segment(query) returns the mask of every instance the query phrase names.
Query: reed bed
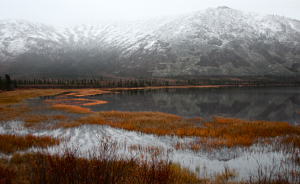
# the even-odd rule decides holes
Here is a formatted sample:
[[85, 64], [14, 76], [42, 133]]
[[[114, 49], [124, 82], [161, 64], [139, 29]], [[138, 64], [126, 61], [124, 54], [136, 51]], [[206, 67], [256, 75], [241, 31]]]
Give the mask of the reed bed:
[[50, 108], [50, 109], [55, 110], [61, 110], [65, 112], [72, 113], [85, 114], [89, 114], [93, 112], [89, 109], [91, 108], [85, 108], [78, 106], [72, 105], [68, 105], [58, 104], [56, 105], [52, 105]]
[[101, 100], [96, 100], [81, 98], [73, 98], [69, 99], [63, 98], [59, 99], [60, 98], [56, 99], [48, 99], [44, 101], [46, 104], [51, 105], [55, 105], [59, 104], [66, 105], [72, 105], [87, 106], [91, 106], [95, 105], [104, 104], [108, 103], [108, 102]]
[[[82, 89], [84, 90], [79, 89], [75, 91], [70, 93], [65, 94], [65, 96], [80, 97], [92, 96], [102, 94], [108, 93], [112, 93], [111, 91], [107, 91], [94, 89]], [[113, 92], [116, 93], [118, 92]]]
[[23, 151], [29, 148], [34, 147], [41, 148], [45, 148], [49, 146], [58, 145], [63, 140], [61, 139], [48, 136], [36, 136], [29, 134], [24, 136], [20, 135], [3, 134], [1, 135], [0, 136], [0, 152], [7, 154], [11, 154], [18, 151]]
[[95, 124], [108, 125], [112, 127], [124, 129], [130, 131], [137, 131], [145, 133], [160, 135], [175, 135], [180, 137], [189, 136], [197, 137], [196, 141], [189, 143], [178, 143], [175, 147], [177, 148], [198, 150], [201, 147], [219, 148], [226, 147], [235, 147], [239, 146], [244, 147], [248, 147], [258, 142], [267, 144], [275, 138], [278, 137], [289, 137], [285, 142], [281, 140], [281, 143], [288, 143], [293, 142], [294, 145], [299, 148], [300, 143], [299, 139], [300, 133], [300, 127], [297, 125], [293, 125], [283, 122], [255, 121], [251, 121], [233, 118], [229, 118], [215, 117], [210, 120], [202, 120], [198, 118], [194, 119], [186, 119], [170, 114], [166, 114], [158, 112], [124, 112], [110, 111], [108, 112], [99, 112], [83, 117], [78, 120], [81, 124]]
[[34, 109], [28, 108], [28, 107], [24, 105], [18, 106], [10, 106], [3, 105], [5, 106], [0, 105], [0, 121], [4, 121], [19, 120], [25, 121], [28, 125], [34, 123], [49, 121], [54, 120], [63, 120], [67, 118], [65, 115], [59, 115], [61, 114], [55, 115], [50, 115], [36, 114], [32, 114], [33, 110]]
[[26, 107], [20, 108], [19, 112], [14, 111], [8, 108], [7, 112], [11, 110], [12, 114], [8, 113], [8, 119], [19, 115], [25, 119], [25, 127], [34, 127], [38, 129], [39, 125], [38, 123], [53, 120], [57, 120], [59, 121], [39, 128], [45, 129], [68, 128], [81, 126], [86, 124], [101, 125], [108, 125], [115, 128], [121, 128], [130, 131], [138, 131], [144, 133], [160, 135], [160, 136], [167, 135], [183, 137], [188, 136], [196, 137], [196, 140], [188, 143], [179, 142], [173, 146], [177, 149], [191, 149], [196, 151], [200, 149], [200, 148], [209, 149], [228, 147], [228, 148], [240, 146], [243, 147], [248, 147], [256, 143], [260, 143], [269, 144], [274, 138], [279, 137], [280, 144], [291, 144], [295, 147], [300, 148], [300, 127], [297, 125], [293, 125], [283, 122], [255, 121], [251, 121], [240, 119], [232, 118], [214, 117], [210, 120], [204, 120], [200, 118], [186, 119], [174, 115], [157, 112], [122, 112], [118, 111], [100, 112], [93, 113], [90, 109], [72, 105], [65, 105], [60, 104], [49, 107], [53, 110], [61, 110], [70, 113], [91, 114], [75, 120], [72, 120], [62, 115], [51, 116], [43, 115], [20, 115], [22, 111], [29, 111]]
[[[58, 123], [54, 123], [53, 121], [59, 121], [58, 125], [59, 124], [61, 124], [63, 122], [68, 121], [69, 118], [67, 116], [63, 115], [27, 115], [25, 120], [24, 127], [29, 128], [36, 130], [43, 129], [50, 129], [56, 125]], [[46, 122], [51, 122], [51, 123], [44, 124], [42, 124]]]
[[9, 104], [18, 103], [25, 99], [43, 96], [47, 96], [60, 94], [62, 93], [71, 91], [72, 90], [56, 89], [36, 89], [32, 90], [24, 90], [6, 91], [1, 93], [0, 98], [0, 104]]
[[[56, 154], [52, 155], [44, 152], [19, 154], [19, 153], [14, 154], [10, 161], [5, 164], [0, 163], [0, 183], [125, 183], [149, 183], [165, 184], [172, 183], [177, 184], [194, 183], [217, 184], [231, 183], [232, 184], [244, 184], [248, 183], [253, 184], [266, 183], [264, 184], [299, 183], [300, 173], [296, 171], [295, 172], [281, 171], [275, 172], [270, 175], [266, 172], [267, 168], [261, 165], [257, 169], [258, 175], [254, 176], [250, 174], [249, 177], [239, 181], [235, 180], [239, 173], [225, 165], [223, 173], [216, 173], [209, 177], [197, 177], [197, 175], [189, 170], [171, 162], [166, 158], [162, 158], [161, 152], [159, 148], [154, 149], [139, 145], [132, 145], [137, 150], [137, 154], [125, 157], [125, 156], [116, 154], [117, 147], [117, 143], [112, 140], [108, 137], [103, 137], [98, 146], [88, 152], [88, 158], [79, 158], [80, 149], [76, 148], [66, 148], [61, 155]], [[145, 154], [144, 150], [151, 154]]]
[[30, 108], [24, 105], [19, 105], [15, 106], [7, 105], [0, 104], [0, 121], [9, 121], [18, 118], [22, 116], [26, 113], [30, 112]]
[[0, 164], [0, 183], [3, 184], [11, 184], [13, 180], [15, 177], [15, 171], [11, 166], [7, 166]]
[[79, 150], [77, 148], [73, 149], [68, 148], [64, 150], [63, 155], [52, 155], [45, 153], [26, 153], [22, 155], [16, 153], [10, 160], [9, 165], [3, 168], [8, 173], [12, 167], [13, 174], [4, 176], [4, 179], [13, 183], [126, 183], [195, 183], [201, 183], [206, 180], [197, 178], [196, 174], [184, 169], [179, 166], [172, 163], [166, 159], [162, 159], [159, 154], [152, 153], [150, 160], [145, 158], [145, 157], [141, 151], [138, 155], [126, 157], [116, 154], [114, 146], [116, 145], [113, 140], [105, 138], [96, 149], [90, 150], [88, 158], [80, 158], [78, 154]]

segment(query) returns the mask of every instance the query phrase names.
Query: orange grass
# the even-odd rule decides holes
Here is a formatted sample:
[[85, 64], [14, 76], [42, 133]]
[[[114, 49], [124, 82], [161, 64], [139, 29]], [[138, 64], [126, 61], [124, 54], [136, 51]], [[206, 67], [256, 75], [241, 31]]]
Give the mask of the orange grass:
[[25, 118], [25, 122], [28, 123], [33, 123], [45, 121], [49, 119], [50, 118], [46, 115], [29, 115]]
[[13, 179], [15, 178], [15, 171], [11, 166], [7, 167], [5, 165], [1, 165], [0, 163], [0, 183], [3, 184], [8, 184], [12, 183]]
[[55, 105], [51, 105], [53, 106], [49, 107], [53, 110], [61, 110], [69, 113], [73, 113], [86, 114], [92, 113], [89, 108], [83, 108], [79, 106], [71, 105], [66, 105], [59, 104]]
[[194, 136], [198, 137], [196, 141], [189, 144], [185, 144], [185, 147], [196, 150], [203, 146], [214, 148], [242, 146], [247, 147], [252, 145], [257, 142], [268, 143], [272, 140], [269, 139], [279, 136], [284, 136], [293, 134], [300, 135], [300, 127], [296, 125], [291, 125], [287, 123], [283, 122], [255, 121], [250, 121], [233, 118], [229, 118], [215, 117], [210, 120], [190, 119], [186, 120], [174, 115], [155, 112], [124, 112], [111, 111], [107, 112], [99, 112], [79, 119], [79, 122], [83, 124], [95, 124], [108, 125], [117, 128], [122, 128], [126, 130], [161, 135], [176, 135], [181, 137], [188, 136]]
[[94, 100], [91, 102], [82, 104], [82, 106], [92, 106], [97, 105], [109, 103], [106, 101], [98, 100]]
[[[50, 127], [44, 127], [46, 126], [39, 123], [43, 122], [57, 120], [61, 121], [59, 122], [64, 122], [61, 120], [67, 120], [67, 117], [64, 115], [27, 115], [25, 119], [24, 127], [28, 128], [31, 127], [35, 127], [32, 129], [46, 129]], [[51, 123], [51, 127], [52, 126], [55, 124]]]
[[183, 169], [178, 165], [173, 164], [167, 160], [163, 159], [158, 155], [152, 154], [151, 159], [147, 160], [142, 153], [130, 158], [119, 156], [114, 151], [105, 149], [108, 148], [112, 148], [113, 143], [109, 139], [108, 142], [101, 143], [100, 157], [95, 155], [95, 151], [91, 151], [89, 159], [79, 158], [76, 149], [74, 150], [66, 149], [62, 156], [39, 153], [26, 153], [22, 155], [16, 154], [12, 157], [9, 164], [15, 168], [15, 175], [13, 178], [13, 182], [18, 183], [95, 183], [123, 183], [127, 184], [136, 183], [165, 183], [200, 183], [205, 180], [197, 178], [196, 174], [191, 172], [187, 169]]
[[32, 147], [46, 148], [48, 146], [58, 145], [59, 144], [61, 140], [57, 138], [55, 138], [48, 136], [34, 136], [30, 134], [24, 136], [18, 135], [2, 134], [4, 135], [0, 135], [0, 152], [2, 152], [6, 154], [10, 154], [15, 152], [25, 150]]
[[57, 104], [66, 105], [75, 105], [88, 106], [92, 106], [101, 104], [105, 104], [109, 102], [101, 100], [96, 100], [80, 98], [74, 98], [72, 99], [48, 99], [44, 101], [46, 104], [51, 105], [59, 105]]
[[50, 105], [63, 103], [66, 104], [64, 103], [80, 104], [83, 102], [90, 101], [87, 99], [81, 98], [77, 98], [67, 99], [60, 97], [55, 98], [57, 99], [50, 99], [44, 100], [44, 102]]
[[37, 97], [43, 96], [47, 96], [59, 94], [61, 93], [70, 91], [71, 90], [55, 89], [43, 89], [45, 90], [39, 89], [36, 89], [32, 90], [24, 90], [8, 91], [2, 92], [0, 96], [0, 104], [9, 104], [18, 103], [25, 99]]
[[87, 96], [91, 96], [100, 94], [111, 93], [111, 91], [98, 90], [94, 89], [88, 89], [80, 90], [81, 89], [77, 90], [76, 91], [71, 93], [65, 94], [65, 96], [83, 97]]
[[15, 119], [15, 118], [23, 116], [24, 114], [29, 112], [30, 110], [29, 108], [23, 105], [21, 106], [2, 105], [0, 105], [0, 121], [9, 121]]
[[300, 148], [300, 135], [296, 135], [292, 136], [289, 136], [283, 139], [283, 143], [284, 142], [288, 144], [291, 144], [295, 147]]

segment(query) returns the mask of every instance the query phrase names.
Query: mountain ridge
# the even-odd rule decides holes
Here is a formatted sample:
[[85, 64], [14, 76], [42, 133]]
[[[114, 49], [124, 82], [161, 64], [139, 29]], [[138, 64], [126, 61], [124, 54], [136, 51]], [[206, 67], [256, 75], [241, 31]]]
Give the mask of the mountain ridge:
[[[217, 7], [182, 15], [131, 22], [115, 23], [91, 24], [62, 28], [39, 23], [32, 23], [27, 21], [9, 20], [0, 21], [0, 74], [9, 73], [13, 75], [82, 76], [91, 75], [96, 76], [102, 73], [110, 73], [119, 75], [154, 76], [160, 77], [182, 75], [298, 75], [300, 70], [300, 21], [275, 15], [267, 15], [255, 13], [244, 12], [226, 7]], [[26, 68], [22, 72], [22, 67]]]

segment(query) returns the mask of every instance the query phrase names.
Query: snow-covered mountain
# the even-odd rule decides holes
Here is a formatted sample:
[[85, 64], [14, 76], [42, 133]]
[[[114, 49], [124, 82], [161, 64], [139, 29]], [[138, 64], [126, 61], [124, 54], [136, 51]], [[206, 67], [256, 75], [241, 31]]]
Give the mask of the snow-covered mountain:
[[217, 7], [183, 15], [131, 22], [81, 25], [76, 27], [60, 28], [52, 26], [24, 21], [10, 20], [0, 20], [0, 74], [9, 73], [17, 75], [76, 76], [96, 76], [105, 72], [121, 75], [137, 75], [159, 76], [182, 75], [261, 75], [265, 74], [280, 75], [294, 75], [300, 73], [300, 21], [273, 15], [266, 15], [244, 12], [224, 7]]

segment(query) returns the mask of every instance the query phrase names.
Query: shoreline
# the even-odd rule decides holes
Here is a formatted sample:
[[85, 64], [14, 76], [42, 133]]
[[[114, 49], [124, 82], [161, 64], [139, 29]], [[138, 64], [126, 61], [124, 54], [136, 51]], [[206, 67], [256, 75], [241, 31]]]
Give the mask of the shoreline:
[[[147, 89], [170, 89], [181, 88], [179, 89], [188, 88], [210, 88], [231, 87], [280, 87], [285, 87], [298, 86], [300, 85], [290, 84], [281, 84], [265, 85], [267, 86], [262, 85], [256, 86], [258, 85], [250, 84], [231, 85], [225, 84], [227, 85], [181, 85], [161, 86], [155, 86], [135, 87], [101, 87], [85, 86], [75, 87], [77, 86], [66, 86], [46, 85], [24, 85], [16, 87], [13, 87], [11, 91], [24, 90], [46, 89], [51, 89], [72, 90], [82, 90], [86, 89], [103, 90], [111, 90], [109, 91], [116, 90], [126, 90]], [[0, 93], [5, 91], [4, 90], [0, 90]]]

